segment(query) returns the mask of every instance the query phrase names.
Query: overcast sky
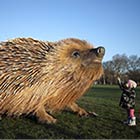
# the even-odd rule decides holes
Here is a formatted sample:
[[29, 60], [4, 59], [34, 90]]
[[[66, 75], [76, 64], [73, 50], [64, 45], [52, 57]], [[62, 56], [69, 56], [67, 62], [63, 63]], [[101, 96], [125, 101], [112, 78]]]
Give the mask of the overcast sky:
[[0, 41], [4, 41], [8, 39], [19, 37], [32, 37], [41, 40], [55, 41], [66, 38], [73, 37], [82, 39], [86, 40], [94, 45], [95, 47], [101, 45], [106, 48], [106, 54], [103, 61], [111, 60], [115, 54], [125, 54], [128, 56], [132, 55], [136, 55], [140, 56], [140, 0], [0, 0]]

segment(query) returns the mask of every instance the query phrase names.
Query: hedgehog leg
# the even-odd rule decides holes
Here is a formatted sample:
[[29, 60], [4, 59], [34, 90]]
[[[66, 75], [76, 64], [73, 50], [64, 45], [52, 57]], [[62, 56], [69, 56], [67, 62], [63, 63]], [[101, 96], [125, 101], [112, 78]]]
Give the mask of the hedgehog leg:
[[72, 103], [67, 106], [69, 108], [74, 112], [78, 113], [79, 116], [88, 116], [88, 112], [87, 112], [82, 108], [78, 106], [75, 102]]
[[44, 106], [39, 108], [38, 109], [36, 112], [36, 116], [38, 117], [39, 121], [39, 122], [44, 123], [56, 123], [57, 120], [50, 115], [45, 111], [45, 107]]

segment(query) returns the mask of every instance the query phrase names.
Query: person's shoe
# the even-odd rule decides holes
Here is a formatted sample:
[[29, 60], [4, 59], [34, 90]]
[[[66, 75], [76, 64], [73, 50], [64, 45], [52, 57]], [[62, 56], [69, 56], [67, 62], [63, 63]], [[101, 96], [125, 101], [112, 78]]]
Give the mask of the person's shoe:
[[132, 117], [129, 122], [128, 125], [131, 126], [136, 126], [136, 117]]

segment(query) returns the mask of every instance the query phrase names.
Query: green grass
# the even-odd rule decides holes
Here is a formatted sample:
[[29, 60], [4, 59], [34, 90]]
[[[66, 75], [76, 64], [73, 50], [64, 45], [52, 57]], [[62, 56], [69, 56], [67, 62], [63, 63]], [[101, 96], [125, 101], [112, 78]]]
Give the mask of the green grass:
[[94, 111], [100, 115], [97, 117], [79, 117], [76, 115], [70, 112], [66, 111], [59, 113], [55, 114], [55, 116], [58, 120], [58, 124], [40, 124], [36, 122], [33, 118], [31, 119], [23, 117], [17, 118], [10, 118], [6, 117], [1, 120], [0, 123], [0, 138], [11, 139], [97, 139], [95, 138], [102, 139], [140, 139], [140, 116], [138, 112], [139, 109], [140, 111], [140, 88], [137, 88], [136, 93], [137, 91], [136, 104], [136, 108], [137, 126], [133, 127], [129, 127], [123, 124], [122, 120], [126, 119], [126, 112], [118, 106], [121, 93], [120, 89], [116, 86], [96, 86], [87, 91], [87, 94], [81, 98], [78, 102], [79, 105], [84, 108], [90, 111]]

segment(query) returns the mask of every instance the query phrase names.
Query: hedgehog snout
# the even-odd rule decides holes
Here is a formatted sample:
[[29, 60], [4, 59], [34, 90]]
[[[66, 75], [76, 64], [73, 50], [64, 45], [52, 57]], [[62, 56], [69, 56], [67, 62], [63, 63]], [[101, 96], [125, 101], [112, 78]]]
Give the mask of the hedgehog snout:
[[94, 48], [90, 50], [90, 52], [95, 54], [97, 58], [102, 59], [105, 53], [105, 48], [101, 46], [97, 47], [99, 48]]

